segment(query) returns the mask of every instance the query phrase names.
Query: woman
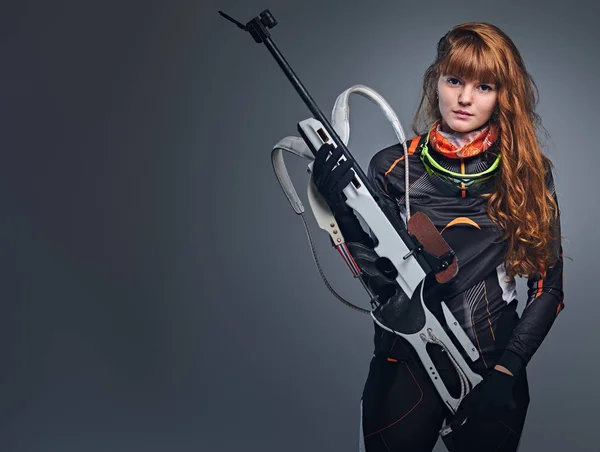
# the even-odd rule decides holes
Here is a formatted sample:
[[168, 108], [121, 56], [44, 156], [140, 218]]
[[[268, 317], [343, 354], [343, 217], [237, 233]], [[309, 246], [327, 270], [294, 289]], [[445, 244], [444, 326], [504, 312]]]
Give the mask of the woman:
[[[362, 441], [367, 452], [392, 451], [432, 451], [444, 422], [451, 423], [454, 432], [443, 438], [449, 451], [517, 451], [529, 402], [526, 367], [563, 307], [562, 274], [562, 254], [559, 213], [549, 159], [543, 155], [536, 134], [540, 121], [534, 109], [536, 103], [535, 86], [514, 43], [499, 28], [485, 23], [464, 23], [453, 28], [438, 43], [437, 56], [424, 75], [423, 92], [413, 128], [416, 136], [407, 142], [409, 152], [410, 212], [425, 212], [457, 255], [460, 272], [451, 282], [441, 285], [426, 279], [426, 295], [443, 298], [481, 355], [472, 368], [485, 378], [463, 399], [454, 417], [444, 405], [413, 349], [403, 338], [375, 326], [375, 348], [362, 398]], [[346, 239], [373, 246], [373, 239], [363, 231], [352, 210], [345, 205], [342, 190], [348, 183], [348, 166], [343, 164], [331, 170], [341, 154], [325, 144], [316, 155], [313, 180], [330, 205]], [[379, 151], [371, 160], [368, 173], [373, 184], [402, 218], [406, 219], [403, 147], [398, 144]], [[445, 383], [454, 392], [461, 386], [442, 349], [433, 349], [431, 353]], [[528, 298], [521, 319], [516, 312], [517, 302], [514, 277], [518, 275], [528, 277]], [[367, 282], [379, 295], [391, 293], [373, 279]]]

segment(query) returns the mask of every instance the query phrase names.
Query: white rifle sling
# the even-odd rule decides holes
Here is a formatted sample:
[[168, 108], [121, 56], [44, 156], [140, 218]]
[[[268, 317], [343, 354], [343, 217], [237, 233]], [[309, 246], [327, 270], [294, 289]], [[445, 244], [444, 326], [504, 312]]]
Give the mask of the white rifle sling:
[[[297, 193], [286, 168], [283, 156], [283, 151], [289, 152], [296, 155], [311, 160], [315, 159], [313, 155], [303, 139], [299, 137], [285, 137], [276, 144], [271, 153], [273, 169], [284, 192], [294, 211], [298, 214], [304, 213], [304, 207]], [[307, 192], [309, 203], [318, 224], [323, 230], [327, 231], [336, 245], [346, 242], [345, 241], [334, 216], [322, 195], [317, 191], [311, 178], [309, 181]], [[312, 167], [312, 163], [308, 166]]]
[[[370, 311], [355, 305], [345, 299], [335, 291], [328, 281], [320, 265], [312, 240], [310, 229], [304, 217], [304, 207], [294, 187], [284, 162], [283, 151], [311, 160], [310, 169], [314, 157], [304, 140], [298, 137], [285, 137], [276, 144], [271, 153], [271, 159], [273, 168], [280, 185], [296, 214], [300, 215], [306, 231], [315, 264], [326, 286], [336, 298], [346, 305], [367, 315]], [[338, 251], [355, 277], [359, 276], [361, 271], [348, 249], [343, 236], [335, 218], [325, 200], [317, 190], [310, 177], [307, 192], [309, 202], [318, 225], [329, 234]]]
[[370, 100], [380, 107], [381, 110], [387, 118], [404, 150], [405, 162], [405, 202], [407, 221], [410, 217], [409, 192], [408, 152], [406, 145], [406, 138], [398, 116], [390, 105], [381, 95], [371, 88], [364, 85], [354, 85], [339, 95], [334, 105], [332, 113], [332, 126], [345, 145], [349, 142], [350, 131], [349, 108], [349, 99], [351, 94], [357, 94]]

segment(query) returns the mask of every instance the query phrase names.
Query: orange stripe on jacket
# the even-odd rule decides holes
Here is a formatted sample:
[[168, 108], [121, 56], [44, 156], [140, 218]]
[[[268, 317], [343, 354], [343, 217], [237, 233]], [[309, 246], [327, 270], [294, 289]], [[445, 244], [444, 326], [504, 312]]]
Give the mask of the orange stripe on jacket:
[[474, 221], [469, 218], [465, 217], [458, 217], [448, 223], [440, 233], [445, 231], [448, 228], [455, 225], [459, 224], [463, 224], [473, 226], [480, 230], [481, 230], [481, 227]]
[[419, 141], [419, 137], [414, 137], [411, 142], [411, 144], [408, 150], [408, 154], [411, 155], [415, 153], [417, 146], [420, 140]]
[[[411, 155], [415, 153], [417, 146], [419, 142], [419, 137], [414, 137], [411, 142], [411, 144], [408, 150], [408, 154]], [[384, 176], [387, 176], [394, 168], [397, 164], [399, 162], [403, 160], [404, 159], [404, 155], [399, 158], [393, 162], [389, 169], [385, 172]]]
[[538, 290], [536, 294], [536, 298], [537, 298], [542, 294], [543, 288], [543, 280], [546, 274], [546, 269], [545, 265], [542, 265], [540, 270], [541, 276], [541, 278], [537, 281]]
[[539, 279], [537, 284], [538, 286], [538, 290], [536, 294], [536, 298], [537, 298], [542, 294], [543, 290], [543, 279]]
[[394, 168], [398, 162], [402, 161], [404, 158], [404, 156], [403, 156], [394, 161], [393, 163], [390, 167], [384, 174], [384, 176], [387, 176], [389, 172], [391, 172]]

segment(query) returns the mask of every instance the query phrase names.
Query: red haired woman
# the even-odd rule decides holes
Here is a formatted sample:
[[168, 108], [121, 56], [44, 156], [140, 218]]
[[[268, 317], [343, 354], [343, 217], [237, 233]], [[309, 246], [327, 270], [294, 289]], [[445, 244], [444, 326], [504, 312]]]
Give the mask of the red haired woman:
[[[485, 23], [464, 23], [453, 28], [438, 42], [437, 57], [424, 74], [422, 98], [414, 119], [415, 137], [408, 141], [410, 211], [426, 213], [456, 254], [460, 269], [455, 279], [444, 285], [429, 284], [427, 294], [442, 297], [481, 355], [472, 368], [484, 378], [462, 401], [454, 417], [444, 405], [412, 347], [402, 338], [375, 325], [375, 347], [362, 397], [361, 443], [367, 452], [432, 451], [444, 421], [451, 424], [454, 432], [443, 438], [450, 451], [517, 451], [529, 403], [526, 367], [547, 334], [563, 305], [562, 275], [563, 271], [559, 213], [554, 187], [551, 162], [542, 152], [536, 133], [541, 122], [535, 111], [536, 88], [512, 39], [496, 27]], [[347, 240], [373, 246], [373, 240], [361, 227], [352, 210], [344, 204], [345, 164], [331, 171], [340, 154], [323, 145], [314, 160], [314, 182], [329, 203]], [[406, 220], [404, 148], [400, 143], [379, 151], [370, 162], [368, 176], [384, 198], [394, 206], [398, 215]], [[432, 349], [433, 358], [447, 387], [456, 389], [460, 384], [442, 349]], [[521, 317], [516, 313], [517, 301], [514, 278], [518, 275], [528, 277], [528, 297]]]

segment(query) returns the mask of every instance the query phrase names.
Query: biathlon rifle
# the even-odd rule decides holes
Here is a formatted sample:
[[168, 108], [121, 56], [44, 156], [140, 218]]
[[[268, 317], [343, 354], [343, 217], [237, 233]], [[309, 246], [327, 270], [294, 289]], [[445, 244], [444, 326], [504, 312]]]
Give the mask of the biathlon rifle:
[[[333, 113], [334, 126], [329, 122], [270, 37], [269, 30], [278, 24], [268, 8], [244, 25], [221, 11], [220, 15], [251, 35], [256, 43], [265, 45], [314, 117], [298, 122], [298, 131], [301, 137], [286, 137], [275, 146], [272, 153], [272, 164], [283, 190], [296, 213], [303, 214], [303, 207], [283, 163], [282, 151], [287, 151], [311, 160], [310, 171], [316, 153], [325, 142], [343, 151], [338, 164], [345, 160], [351, 161], [355, 177], [343, 191], [348, 205], [365, 220], [376, 243], [374, 251], [381, 258], [389, 260], [395, 269], [395, 280], [406, 296], [406, 302], [394, 305], [387, 303], [377, 304], [374, 310], [368, 311], [375, 322], [384, 329], [405, 338], [415, 350], [444, 403], [454, 414], [465, 395], [482, 380], [481, 376], [472, 371], [463, 354], [474, 362], [480, 357], [478, 352], [444, 302], [440, 301], [443, 317], [439, 318], [432, 313], [423, 296], [425, 278], [433, 272], [438, 283], [443, 284], [451, 280], [458, 272], [458, 263], [455, 255], [428, 217], [420, 212], [411, 216], [408, 203], [408, 171], [406, 171], [406, 186], [407, 220], [406, 224], [388, 203], [382, 198], [346, 147], [349, 137], [348, 114], [348, 98], [351, 93], [358, 93], [378, 104], [390, 121], [404, 149], [406, 167], [408, 162], [404, 132], [394, 112], [381, 96], [368, 87], [357, 85], [347, 90], [338, 97]], [[356, 264], [331, 211], [326, 202], [316, 189], [311, 177], [308, 188], [308, 197], [318, 225], [328, 232], [334, 244], [356, 277], [360, 276], [361, 270]], [[461, 395], [453, 398], [442, 380], [427, 350], [428, 342], [441, 346], [454, 366], [461, 382]], [[446, 424], [439, 433], [444, 435], [450, 432], [450, 427]], [[372, 300], [377, 299], [363, 283]], [[461, 352], [454, 341], [462, 348]], [[454, 340], [447, 333], [452, 333]]]

